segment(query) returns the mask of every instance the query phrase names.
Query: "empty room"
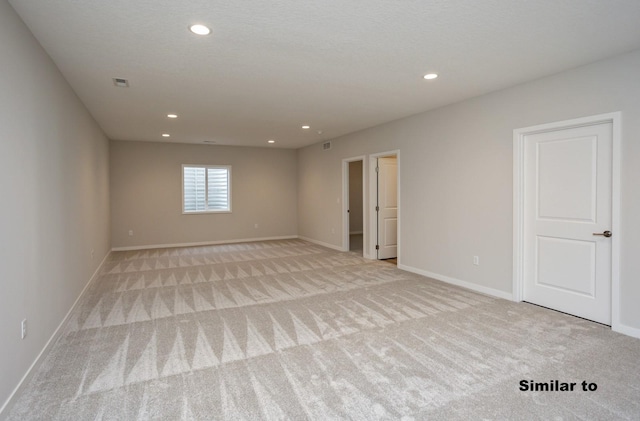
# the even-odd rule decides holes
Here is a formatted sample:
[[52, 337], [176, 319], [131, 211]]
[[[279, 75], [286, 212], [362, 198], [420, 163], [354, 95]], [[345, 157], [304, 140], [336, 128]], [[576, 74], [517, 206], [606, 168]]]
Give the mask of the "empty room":
[[183, 1], [0, 0], [0, 420], [622, 420], [640, 420], [640, 49], [640, 3], [636, 0], [449, 0], [344, 2], [187, 0]]

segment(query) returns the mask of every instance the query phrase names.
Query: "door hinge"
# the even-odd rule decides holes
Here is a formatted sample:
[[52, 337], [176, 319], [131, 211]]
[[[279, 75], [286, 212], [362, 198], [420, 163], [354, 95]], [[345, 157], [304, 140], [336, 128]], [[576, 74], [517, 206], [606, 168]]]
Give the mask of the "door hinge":
[[375, 206], [377, 207], [375, 209], [377, 213], [379, 210], [379, 206]]
[[376, 245], [375, 248], [377, 250], [379, 250], [379, 245]]
[[376, 173], [379, 173], [379, 167], [376, 167], [375, 169]]

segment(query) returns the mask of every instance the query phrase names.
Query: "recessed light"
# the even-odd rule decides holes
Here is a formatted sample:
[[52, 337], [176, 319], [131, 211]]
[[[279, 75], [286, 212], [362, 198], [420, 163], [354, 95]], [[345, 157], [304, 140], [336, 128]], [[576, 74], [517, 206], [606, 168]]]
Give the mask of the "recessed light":
[[207, 26], [199, 24], [195, 24], [189, 27], [190, 31], [198, 35], [206, 35], [210, 34], [211, 31]]
[[429, 80], [436, 79], [438, 76], [439, 75], [434, 73], [431, 73], [424, 75], [424, 79]]
[[178, 117], [177, 114], [167, 114], [167, 117], [172, 119], [176, 119]]
[[170, 134], [165, 133], [161, 135], [163, 136], [161, 137], [166, 137], [166, 138], [170, 137]]
[[268, 143], [273, 144], [275, 143], [275, 140], [268, 140]]
[[310, 129], [310, 126], [308, 125], [304, 125], [303, 124], [302, 129], [306, 129], [304, 130], [309, 129]]

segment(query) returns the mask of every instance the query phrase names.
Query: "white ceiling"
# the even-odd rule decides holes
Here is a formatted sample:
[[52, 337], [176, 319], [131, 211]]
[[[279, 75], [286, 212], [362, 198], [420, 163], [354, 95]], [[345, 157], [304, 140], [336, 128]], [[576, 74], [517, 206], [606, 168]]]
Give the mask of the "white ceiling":
[[[206, 140], [226, 145], [267, 146], [267, 139], [276, 139], [275, 147], [296, 148], [414, 114], [640, 48], [640, 0], [308, 0], [9, 0], [109, 137], [118, 140], [201, 143]], [[212, 35], [198, 38], [187, 30], [191, 23], [204, 23], [212, 28]], [[115, 77], [129, 79], [130, 88], [116, 88], [111, 81]], [[421, 76], [429, 72], [439, 72], [440, 78], [426, 82]], [[165, 117], [171, 111], [180, 115], [176, 121]], [[301, 124], [310, 124], [312, 130], [302, 131]], [[161, 133], [172, 133], [169, 140], [162, 138]]]

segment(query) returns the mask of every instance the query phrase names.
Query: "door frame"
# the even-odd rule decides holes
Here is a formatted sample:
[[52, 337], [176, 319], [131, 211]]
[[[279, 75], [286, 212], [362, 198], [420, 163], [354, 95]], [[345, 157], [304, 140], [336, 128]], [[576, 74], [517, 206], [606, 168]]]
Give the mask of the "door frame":
[[611, 238], [612, 242], [611, 255], [611, 326], [614, 331], [618, 331], [621, 327], [620, 314], [620, 239], [621, 235], [620, 222], [620, 175], [621, 153], [621, 112], [609, 113], [522, 128], [513, 131], [513, 255], [513, 300], [517, 302], [523, 301], [524, 289], [524, 237], [525, 165], [525, 137], [529, 135], [553, 131], [608, 123], [612, 123], [612, 224], [611, 229], [614, 234]]
[[377, 195], [376, 172], [376, 159], [389, 156], [395, 156], [397, 160], [397, 201], [398, 205], [397, 232], [397, 261], [398, 267], [401, 263], [401, 185], [401, 168], [400, 149], [393, 150], [369, 155], [369, 204], [367, 212], [369, 224], [369, 233], [370, 231], [368, 246], [368, 258], [377, 260], [376, 245], [376, 233], [378, 228], [375, 208]]
[[363, 230], [363, 256], [366, 257], [367, 250], [365, 246], [367, 238], [366, 221], [367, 216], [365, 211], [366, 207], [366, 168], [367, 162], [365, 155], [347, 158], [342, 160], [342, 229], [343, 236], [342, 243], [342, 251], [350, 251], [349, 206], [349, 162], [362, 161], [362, 184]]

